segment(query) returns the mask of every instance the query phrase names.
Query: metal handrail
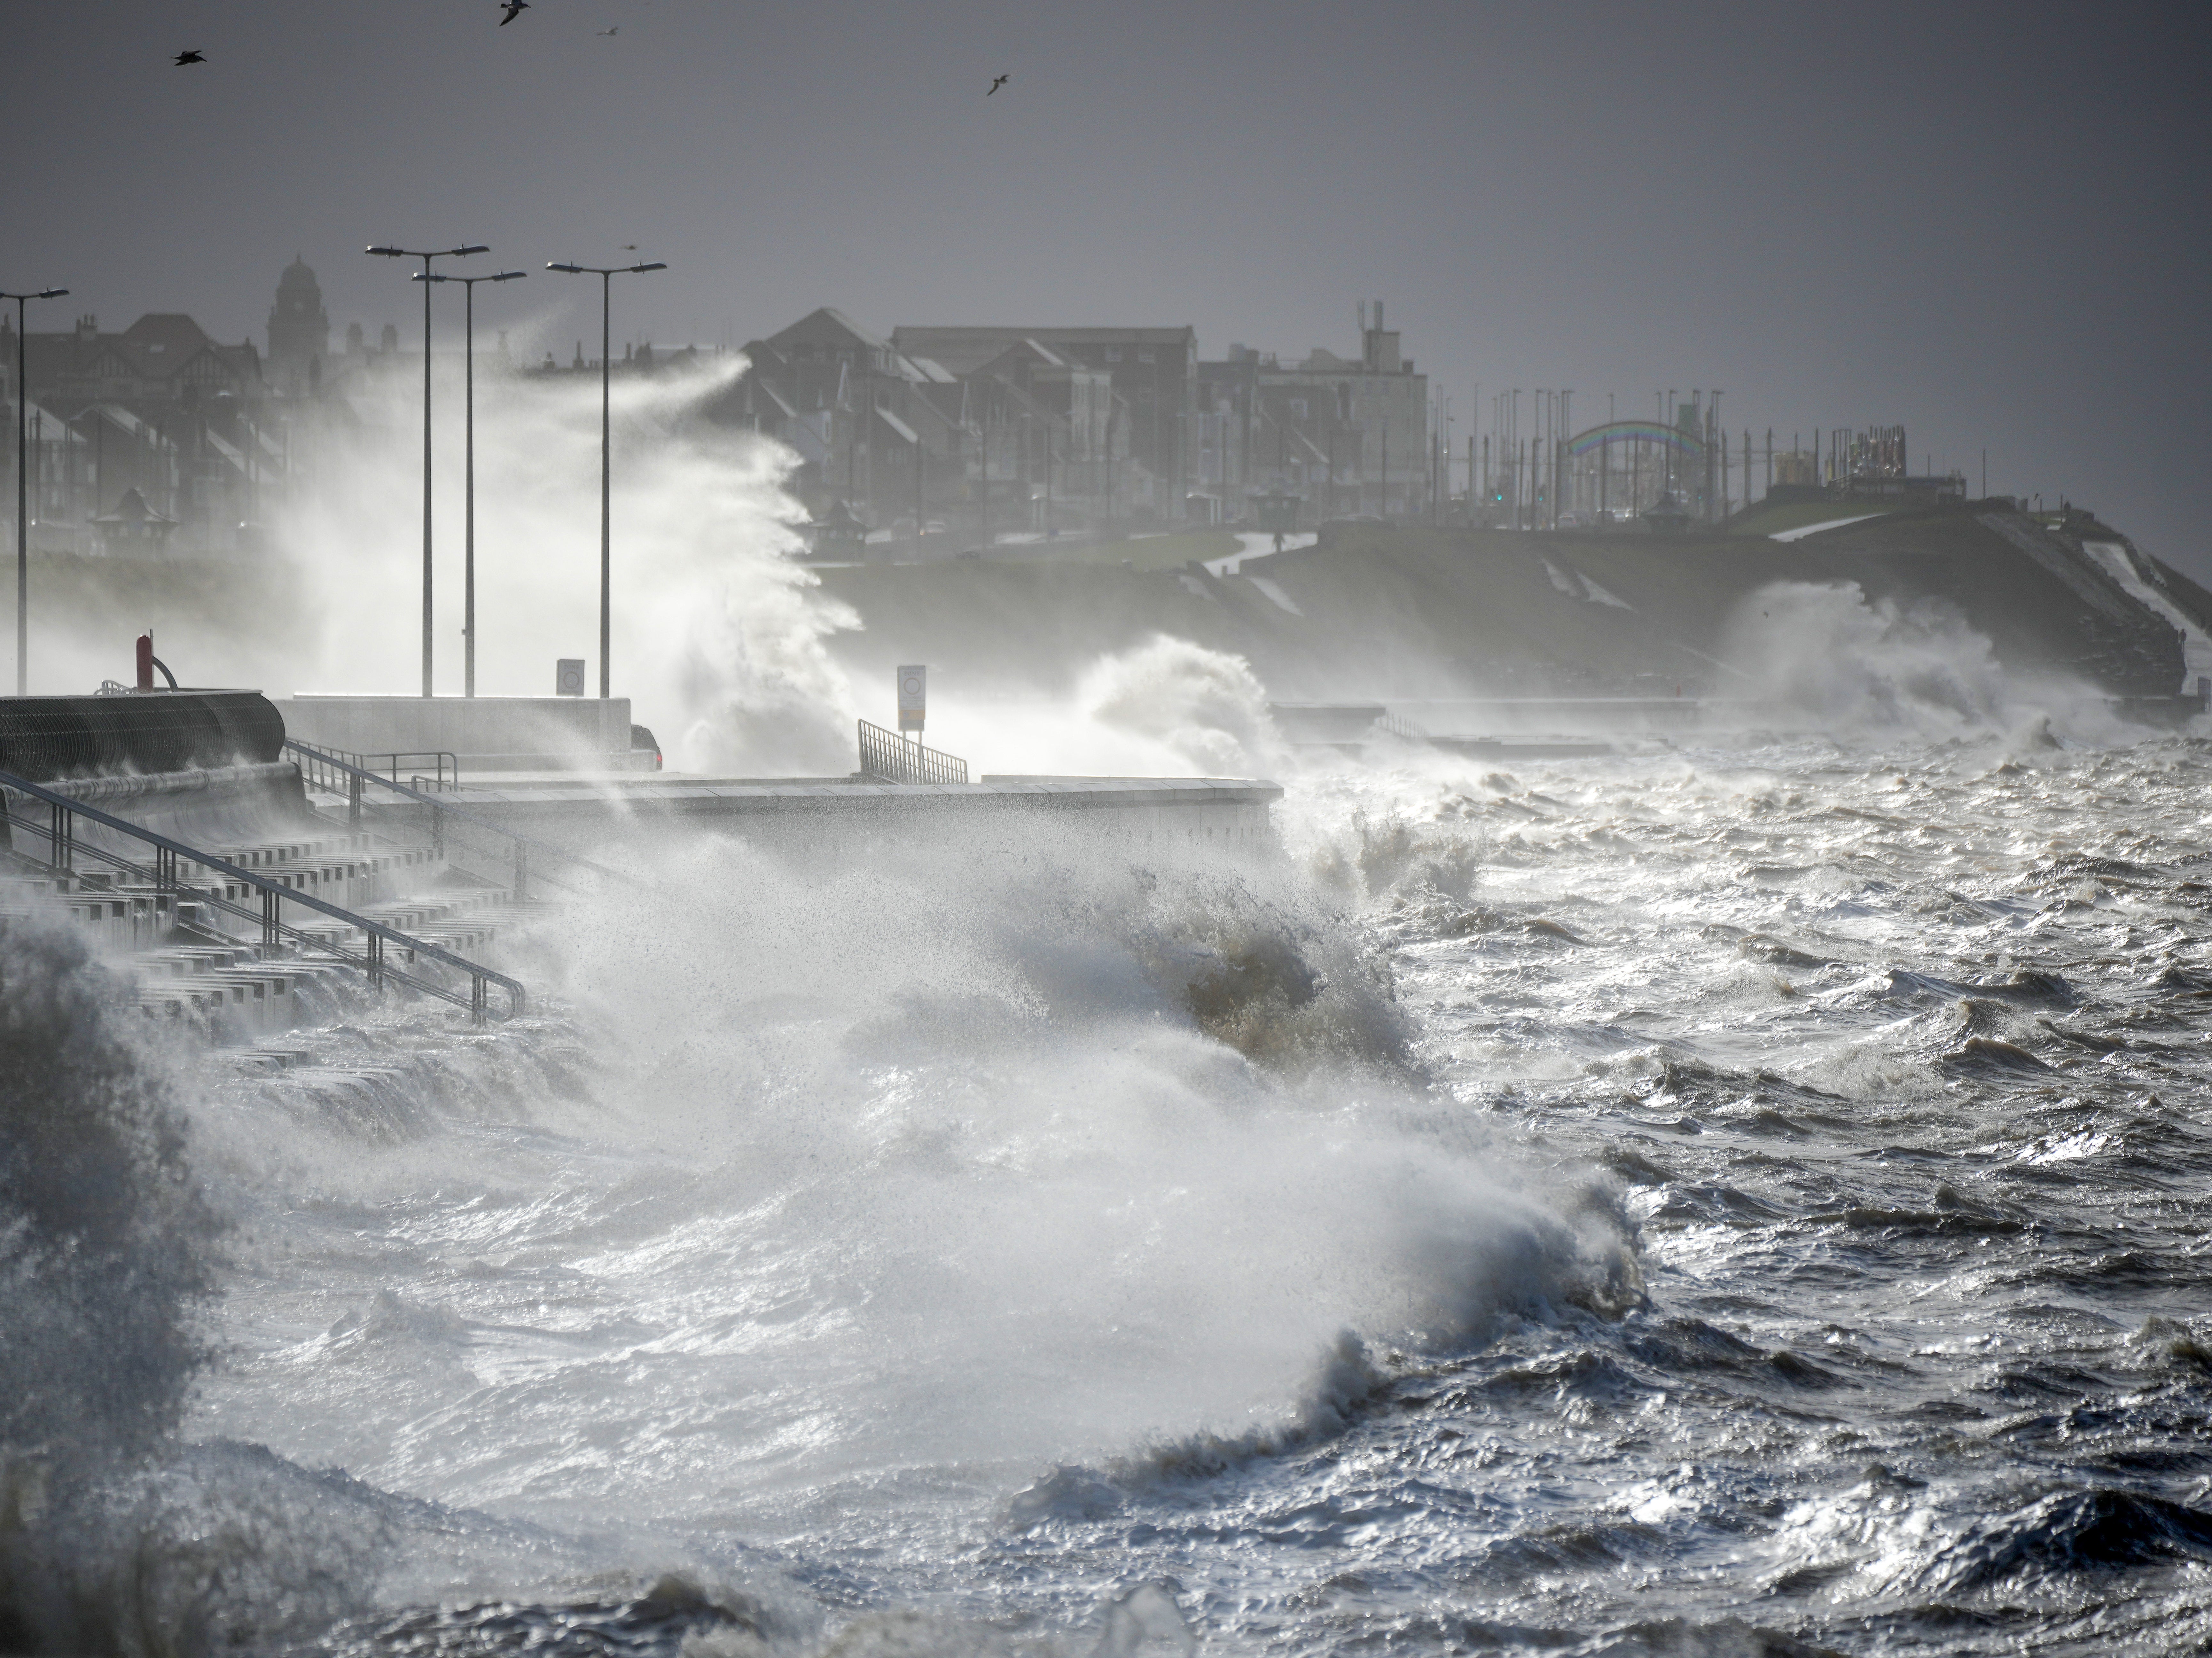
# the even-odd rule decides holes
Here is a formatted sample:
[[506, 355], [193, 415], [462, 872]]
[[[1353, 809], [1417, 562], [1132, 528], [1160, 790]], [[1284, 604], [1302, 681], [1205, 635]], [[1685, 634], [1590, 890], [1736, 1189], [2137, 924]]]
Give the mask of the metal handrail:
[[1409, 742], [1425, 743], [1431, 740], [1431, 733], [1418, 723], [1387, 711], [1374, 720], [1374, 728], [1381, 730]]
[[[319, 773], [333, 779], [327, 791], [346, 794], [349, 828], [360, 825], [363, 783], [371, 782], [426, 806], [431, 816], [431, 839], [434, 850], [442, 855], [445, 839], [445, 820], [448, 816], [514, 842], [516, 897], [526, 896], [529, 875], [528, 849], [533, 849], [575, 865], [605, 878], [641, 888], [646, 884], [565, 849], [499, 824], [358, 764], [342, 754], [322, 750], [287, 736], [283, 748], [299, 756], [304, 774], [314, 781]], [[340, 789], [334, 780], [343, 775], [346, 786]]]
[[[262, 926], [262, 949], [273, 949], [279, 938], [289, 939], [296, 948], [318, 951], [362, 969], [374, 986], [388, 977], [428, 995], [469, 1010], [476, 1023], [484, 1022], [483, 978], [472, 975], [471, 996], [465, 999], [441, 985], [417, 977], [385, 963], [381, 938], [370, 932], [368, 949], [361, 953], [283, 921], [274, 913], [276, 895], [264, 890], [260, 914], [213, 891], [194, 888], [161, 872], [174, 861], [160, 853], [153, 870], [89, 843], [69, 841], [70, 856], [90, 856], [146, 884], [258, 924]], [[52, 876], [64, 878], [77, 873], [71, 865], [46, 863], [11, 847], [7, 853], [18, 863]], [[0, 819], [44, 835], [34, 819], [0, 811]]]
[[[310, 753], [325, 760], [331, 768], [349, 767], [362, 771], [366, 774], [397, 783], [402, 769], [401, 762], [410, 762], [406, 769], [412, 771], [423, 761], [432, 762], [433, 774], [427, 778], [416, 773], [412, 780], [417, 786], [428, 782], [439, 793], [459, 790], [461, 784], [458, 757], [453, 751], [436, 750], [357, 752], [338, 750], [325, 750], [299, 744], [303, 753]], [[369, 762], [380, 759], [387, 762], [382, 774]]]
[[[0, 817], [49, 837], [53, 850], [52, 868], [67, 872], [78, 846], [70, 820], [76, 815], [158, 849], [152, 870], [87, 842], [81, 846], [85, 853], [161, 888], [261, 924], [264, 947], [285, 936], [363, 968], [374, 986], [387, 977], [469, 1011], [478, 1023], [485, 1017], [486, 984], [497, 984], [510, 995], [509, 1017], [520, 1016], [526, 1008], [527, 993], [520, 982], [430, 943], [294, 888], [7, 773], [0, 772], [0, 788], [46, 802], [51, 810], [50, 825], [42, 831], [34, 819], [0, 809]], [[361, 931], [369, 943], [362, 955], [307, 933], [281, 920], [281, 904], [289, 899]], [[384, 945], [389, 943], [444, 963], [470, 975], [472, 988], [469, 998], [384, 963]], [[180, 858], [261, 891], [264, 902], [259, 915], [222, 896], [185, 884], [177, 872]]]
[[967, 761], [927, 747], [916, 741], [909, 743], [902, 736], [860, 719], [858, 735], [860, 770], [866, 775], [884, 782], [966, 785], [969, 780]]

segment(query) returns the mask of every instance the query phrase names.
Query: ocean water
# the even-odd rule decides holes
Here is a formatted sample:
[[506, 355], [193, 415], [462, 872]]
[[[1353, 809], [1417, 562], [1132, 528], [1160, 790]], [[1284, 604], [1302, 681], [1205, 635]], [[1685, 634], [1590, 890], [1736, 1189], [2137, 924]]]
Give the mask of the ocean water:
[[[47, 1145], [96, 1144], [93, 1158], [9, 1156], [9, 1303], [45, 1320], [0, 1339], [12, 1394], [0, 1540], [7, 1643], [63, 1650], [599, 1655], [2166, 1653], [2212, 1643], [2212, 1272], [2207, 1254], [2212, 743], [2177, 736], [2063, 745], [2038, 724], [1944, 735], [1766, 738], [1500, 771], [1413, 754], [1291, 774], [1277, 854], [1235, 862], [1002, 830], [853, 868], [699, 841], [655, 854], [666, 899], [579, 905], [511, 946], [545, 1010], [480, 1035], [418, 1011], [360, 1008], [273, 1074], [144, 1044], [64, 940], [18, 926], [0, 957], [64, 993], [9, 1011], [12, 1051], [64, 1028], [100, 1063], [40, 1085]], [[134, 1193], [88, 1242], [71, 1229], [94, 1192]]]

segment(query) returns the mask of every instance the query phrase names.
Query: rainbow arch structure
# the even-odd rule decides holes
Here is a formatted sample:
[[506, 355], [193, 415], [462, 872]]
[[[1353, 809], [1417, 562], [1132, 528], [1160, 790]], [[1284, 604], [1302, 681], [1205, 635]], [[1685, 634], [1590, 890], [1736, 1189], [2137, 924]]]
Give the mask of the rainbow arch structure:
[[1657, 421], [1625, 420], [1607, 422], [1585, 430], [1568, 440], [1568, 454], [1575, 459], [1621, 442], [1639, 442], [1672, 448], [1683, 454], [1703, 459], [1708, 445], [1698, 436]]

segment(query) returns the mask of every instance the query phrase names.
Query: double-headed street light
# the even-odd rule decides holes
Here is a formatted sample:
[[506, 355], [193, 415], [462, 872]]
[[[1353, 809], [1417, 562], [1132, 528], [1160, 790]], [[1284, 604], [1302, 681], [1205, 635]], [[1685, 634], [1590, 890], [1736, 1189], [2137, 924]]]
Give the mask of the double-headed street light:
[[16, 618], [17, 695], [27, 695], [27, 394], [25, 379], [25, 306], [28, 301], [64, 296], [68, 289], [56, 288], [29, 293], [0, 293], [0, 300], [13, 300], [17, 305], [17, 359], [14, 387], [17, 414], [18, 438], [16, 471], [17, 614]]
[[[433, 695], [433, 584], [431, 361], [430, 283], [423, 283], [425, 333], [423, 402], [422, 695], [428, 698]], [[485, 246], [473, 245], [447, 250], [424, 251], [376, 245], [364, 250], [368, 255], [422, 259], [425, 276], [430, 271], [430, 261], [438, 257], [460, 257], [489, 252]]]
[[475, 692], [475, 663], [477, 633], [475, 613], [473, 416], [473, 286], [481, 282], [500, 282], [526, 277], [527, 273], [518, 270], [477, 276], [449, 276], [424, 270], [412, 279], [426, 283], [455, 281], [465, 285], [465, 697], [473, 698]]
[[570, 263], [550, 262], [545, 268], [569, 274], [599, 274], [603, 281], [601, 537], [599, 632], [599, 695], [602, 701], [611, 697], [611, 519], [610, 460], [611, 445], [610, 334], [611, 278], [612, 274], [635, 274], [666, 269], [664, 262], [642, 263], [625, 267], [587, 267]]

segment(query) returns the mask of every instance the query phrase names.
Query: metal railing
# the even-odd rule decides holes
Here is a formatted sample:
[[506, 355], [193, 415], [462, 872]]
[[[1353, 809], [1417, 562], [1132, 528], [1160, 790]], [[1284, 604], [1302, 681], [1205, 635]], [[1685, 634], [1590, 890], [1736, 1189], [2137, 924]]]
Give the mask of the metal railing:
[[1431, 733], [1418, 723], [1387, 711], [1374, 721], [1374, 728], [1382, 731], [1411, 743], [1425, 744], [1431, 740]]
[[[361, 824], [365, 786], [370, 783], [424, 806], [433, 854], [443, 858], [455, 824], [464, 824], [507, 842], [503, 855], [512, 857], [514, 894], [518, 900], [526, 898], [532, 875], [531, 854], [533, 850], [608, 879], [634, 886], [644, 885], [635, 878], [552, 844], [493, 823], [425, 791], [384, 775], [356, 762], [361, 757], [319, 749], [287, 737], [283, 749], [298, 761], [306, 780], [320, 791], [345, 796], [349, 828]], [[538, 878], [558, 889], [562, 884], [546, 878], [540, 871]]]
[[910, 742], [902, 736], [860, 719], [858, 722], [860, 769], [865, 776], [884, 782], [917, 784], [967, 784], [969, 780], [968, 763], [963, 759], [927, 748], [917, 741]]
[[[317, 749], [287, 738], [286, 746], [299, 750], [303, 772], [313, 785], [337, 793], [346, 792], [339, 780], [342, 770], [358, 770], [364, 774], [397, 784], [403, 769], [410, 773], [409, 787], [441, 793], [458, 791], [462, 785], [457, 756], [450, 751], [400, 751], [363, 754], [343, 750]], [[419, 768], [427, 764], [431, 769], [426, 774]], [[380, 771], [374, 762], [384, 762]]]
[[[259, 925], [263, 949], [274, 950], [283, 939], [362, 968], [374, 988], [388, 979], [468, 1011], [479, 1024], [486, 1017], [487, 986], [495, 983], [509, 993], [509, 1017], [526, 1010], [527, 993], [521, 983], [437, 945], [239, 865], [7, 773], [0, 773], [0, 789], [46, 803], [50, 812], [44, 826], [34, 815], [0, 808], [0, 820], [49, 841], [51, 872], [72, 875], [78, 857], [90, 857], [154, 887]], [[365, 946], [359, 952], [283, 921], [281, 906], [289, 900], [362, 932]], [[389, 944], [412, 953], [414, 960], [433, 959], [470, 976], [468, 996], [390, 964], [385, 953]], [[150, 868], [76, 837], [76, 819], [80, 817], [155, 849]], [[179, 873], [180, 863], [191, 863], [260, 892], [259, 912], [216, 893], [187, 884]]]

